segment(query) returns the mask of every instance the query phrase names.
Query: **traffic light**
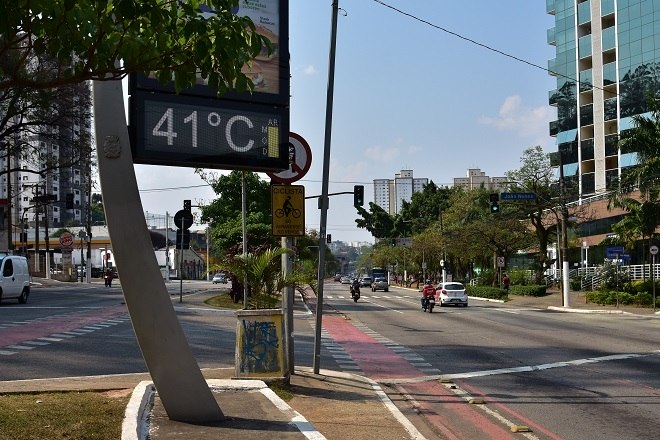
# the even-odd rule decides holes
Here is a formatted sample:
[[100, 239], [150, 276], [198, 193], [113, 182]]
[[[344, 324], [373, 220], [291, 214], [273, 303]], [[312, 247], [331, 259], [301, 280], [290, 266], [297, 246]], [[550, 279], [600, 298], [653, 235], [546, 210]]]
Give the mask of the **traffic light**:
[[191, 210], [191, 200], [184, 200], [183, 203], [183, 209], [186, 211], [190, 212]]
[[327, 234], [326, 237], [326, 242], [328, 243], [332, 243], [332, 241], [331, 234]]
[[68, 209], [73, 209], [74, 207], [74, 194], [72, 193], [68, 193], [67, 195], [66, 193], [65, 204], [65, 208]]
[[490, 210], [491, 214], [495, 214], [500, 212], [499, 205], [499, 194], [497, 193], [491, 193], [490, 195], [489, 193]]
[[354, 193], [354, 206], [356, 207], [365, 205], [364, 204], [364, 186], [360, 185], [355, 185], [353, 195]]

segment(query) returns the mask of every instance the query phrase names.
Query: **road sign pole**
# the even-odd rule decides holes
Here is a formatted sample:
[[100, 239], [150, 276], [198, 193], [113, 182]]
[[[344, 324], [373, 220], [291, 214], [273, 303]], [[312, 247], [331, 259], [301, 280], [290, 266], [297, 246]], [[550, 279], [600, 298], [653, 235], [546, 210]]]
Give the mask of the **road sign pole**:
[[654, 272], [655, 260], [659, 250], [658, 246], [654, 245], [653, 244], [650, 248], [650, 253], [652, 254], [651, 273], [651, 277], [653, 297], [653, 306], [654, 314], [656, 311], [656, 290]]

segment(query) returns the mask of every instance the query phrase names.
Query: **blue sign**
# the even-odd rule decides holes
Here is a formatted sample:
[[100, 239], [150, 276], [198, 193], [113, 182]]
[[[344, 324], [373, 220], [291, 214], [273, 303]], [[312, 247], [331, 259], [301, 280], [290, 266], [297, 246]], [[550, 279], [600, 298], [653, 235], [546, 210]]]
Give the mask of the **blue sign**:
[[536, 200], [536, 193], [532, 192], [504, 192], [500, 194], [500, 201], [531, 201]]
[[623, 246], [615, 246], [606, 248], [606, 258], [608, 259], [615, 260], [630, 261], [630, 255], [626, 253]]

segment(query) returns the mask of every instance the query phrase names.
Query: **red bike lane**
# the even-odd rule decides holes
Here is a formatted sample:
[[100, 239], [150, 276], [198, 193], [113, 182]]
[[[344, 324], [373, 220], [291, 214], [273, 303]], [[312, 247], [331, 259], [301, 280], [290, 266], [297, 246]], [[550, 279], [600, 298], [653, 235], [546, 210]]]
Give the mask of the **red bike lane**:
[[[464, 397], [452, 391], [449, 384], [442, 384], [437, 380], [405, 381], [405, 379], [422, 378], [425, 374], [400, 355], [371, 336], [361, 331], [341, 315], [324, 315], [323, 326], [328, 335], [345, 350], [366, 376], [376, 381], [390, 379], [404, 379], [403, 383], [396, 386], [398, 391], [412, 400], [412, 404], [434, 429], [444, 438], [458, 440], [495, 439], [519, 439], [521, 434], [512, 432], [506, 424], [489, 415], [478, 406], [469, 404]], [[515, 417], [520, 423], [524, 422], [537, 428], [536, 432], [542, 433], [550, 438], [558, 438], [548, 431], [517, 414], [505, 406], [500, 404], [498, 411]], [[479, 395], [479, 391], [470, 386], [470, 390], [473, 395]]]
[[59, 315], [50, 319], [41, 319], [22, 324], [4, 328], [0, 328], [0, 348], [15, 345], [40, 338], [47, 337], [54, 334], [68, 332], [88, 326], [98, 324], [117, 317], [126, 315], [128, 312], [125, 305], [104, 308], [75, 313], [71, 313], [63, 316]]

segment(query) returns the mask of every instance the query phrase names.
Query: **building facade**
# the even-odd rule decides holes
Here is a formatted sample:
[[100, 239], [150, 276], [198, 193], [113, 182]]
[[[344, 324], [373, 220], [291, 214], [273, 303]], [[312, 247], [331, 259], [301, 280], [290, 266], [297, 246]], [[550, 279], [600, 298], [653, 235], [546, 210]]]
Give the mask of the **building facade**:
[[459, 186], [469, 190], [482, 188], [486, 189], [497, 190], [503, 187], [507, 180], [505, 177], [492, 177], [488, 176], [478, 168], [476, 169], [468, 169], [466, 173], [466, 177], [459, 177], [453, 178], [453, 186]]
[[380, 207], [391, 215], [395, 215], [401, 211], [403, 201], [410, 202], [413, 194], [422, 191], [424, 186], [428, 184], [428, 178], [414, 178], [412, 170], [402, 170], [395, 175], [394, 179], [373, 179], [374, 191], [374, 203]]
[[636, 165], [635, 153], [622, 154], [618, 147], [618, 134], [632, 127], [632, 116], [646, 113], [645, 93], [657, 93], [659, 88], [660, 34], [660, 2], [647, 0], [546, 0], [546, 11], [555, 18], [555, 26], [548, 31], [548, 43], [556, 47], [556, 57], [548, 62], [548, 68], [556, 78], [557, 88], [549, 92], [549, 103], [557, 108], [557, 120], [550, 123], [550, 134], [555, 137], [565, 180], [575, 188], [581, 198], [603, 193], [611, 189], [612, 183], [627, 168]]

